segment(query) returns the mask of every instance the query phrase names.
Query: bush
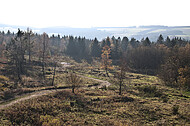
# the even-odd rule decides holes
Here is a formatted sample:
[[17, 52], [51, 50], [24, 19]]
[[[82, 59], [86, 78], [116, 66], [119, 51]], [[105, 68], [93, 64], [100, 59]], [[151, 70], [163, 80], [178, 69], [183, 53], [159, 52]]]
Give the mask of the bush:
[[9, 81], [9, 78], [6, 77], [2, 75], [0, 75], [0, 91], [2, 91], [6, 90], [7, 85], [8, 87], [7, 81]]
[[13, 98], [14, 98], [14, 94], [12, 90], [6, 90], [8, 91], [4, 91], [3, 95], [3, 99], [6, 100]]
[[171, 50], [168, 56], [165, 57], [166, 60], [161, 67], [161, 69], [159, 73], [159, 78], [163, 80], [166, 85], [174, 87], [178, 87], [182, 89], [189, 89], [190, 91], [190, 65], [189, 67], [190, 61], [190, 44], [188, 44], [184, 47], [179, 47], [181, 48], [176, 47]]
[[161, 96], [161, 98], [165, 104], [166, 102], [167, 104], [168, 100], [167, 96]]
[[153, 86], [149, 85], [150, 86], [142, 86], [138, 87], [138, 90], [144, 94], [145, 96], [150, 97], [159, 97], [163, 94], [155, 87], [157, 86]]
[[179, 74], [178, 80], [180, 80], [177, 82], [181, 83], [179, 85], [181, 86], [179, 87], [185, 89], [190, 90], [190, 67], [186, 66], [184, 67], [186, 68], [181, 68], [178, 70]]
[[179, 105], [175, 105], [172, 107], [172, 111], [174, 115], [178, 114], [179, 112], [178, 113], [179, 108]]
[[9, 78], [5, 77], [7, 76], [0, 75], [0, 82], [3, 81], [9, 81]]
[[50, 115], [48, 115], [42, 116], [44, 115], [40, 116], [40, 122], [42, 125], [43, 126], [57, 126], [61, 125], [61, 123], [60, 119], [56, 118], [54, 118], [54, 117]]

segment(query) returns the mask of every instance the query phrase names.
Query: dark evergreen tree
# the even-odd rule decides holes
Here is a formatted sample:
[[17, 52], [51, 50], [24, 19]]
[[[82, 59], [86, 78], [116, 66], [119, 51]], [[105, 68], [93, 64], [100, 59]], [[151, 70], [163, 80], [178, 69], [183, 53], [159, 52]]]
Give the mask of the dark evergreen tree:
[[121, 38], [119, 36], [117, 39], [119, 43], [120, 45], [121, 43]]
[[106, 45], [106, 41], [104, 39], [101, 43], [101, 49], [104, 49], [102, 48]]
[[90, 54], [92, 57], [100, 57], [101, 51], [98, 40], [96, 39], [98, 38], [95, 38], [90, 47], [91, 47]]
[[110, 48], [111, 44], [110, 39], [111, 38], [107, 37], [105, 42], [107, 46], [108, 45]]
[[164, 39], [162, 35], [160, 33], [160, 35], [157, 40], [157, 44], [164, 44]]
[[78, 46], [79, 56], [80, 58], [84, 58], [86, 54], [85, 53], [85, 39], [83, 37], [82, 40], [79, 36], [78, 41]]
[[121, 44], [121, 48], [124, 53], [127, 49], [127, 47], [129, 43], [129, 39], [127, 37], [123, 37]]
[[120, 45], [118, 40], [116, 40], [116, 43], [113, 47], [111, 51], [111, 57], [113, 60], [118, 61], [120, 59], [121, 53]]
[[9, 29], [6, 34], [7, 36], [11, 35], [11, 33]]
[[145, 37], [147, 38], [143, 41], [142, 45], [145, 46], [150, 46], [151, 43], [148, 37]]
[[172, 43], [171, 45], [171, 41], [169, 37], [167, 35], [166, 41], [165, 39], [165, 44], [167, 47], [171, 47]]
[[111, 39], [113, 43], [114, 45], [116, 43], [116, 39], [113, 35]]
[[130, 42], [129, 43], [132, 48], [134, 48], [138, 47], [138, 44], [135, 38], [131, 38]]
[[175, 46], [177, 42], [177, 38], [173, 38], [171, 41], [171, 47], [174, 47]]
[[77, 54], [77, 46], [75, 41], [74, 40], [73, 36], [70, 36], [69, 38], [69, 42], [68, 42], [66, 50], [66, 54], [72, 56], [76, 56]]

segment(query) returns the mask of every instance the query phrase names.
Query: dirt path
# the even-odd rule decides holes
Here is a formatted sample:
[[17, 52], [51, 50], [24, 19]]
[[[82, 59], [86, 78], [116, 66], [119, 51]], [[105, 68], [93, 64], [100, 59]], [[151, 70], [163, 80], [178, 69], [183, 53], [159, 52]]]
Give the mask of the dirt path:
[[10, 106], [19, 102], [30, 99], [44, 95], [45, 95], [58, 91], [63, 90], [65, 89], [59, 89], [55, 90], [57, 89], [53, 89], [51, 90], [47, 90], [39, 91], [27, 94], [27, 96], [19, 98], [6, 104], [0, 105], [0, 110]]
[[[10, 106], [19, 102], [23, 101], [37, 97], [44, 95], [45, 95], [55, 92], [64, 90], [66, 89], [52, 89], [50, 90], [46, 90], [34, 92], [30, 94], [27, 94], [27, 96], [20, 98], [16, 100], [10, 102], [6, 104], [0, 105], [0, 110]], [[93, 86], [91, 88], [95, 87], [94, 88], [96, 87], [100, 88], [104, 86], [108, 87], [109, 86], [112, 84], [107, 81], [97, 79], [89, 77], [83, 76], [84, 75], [79, 75], [80, 77], [93, 80], [101, 83], [99, 84], [101, 85]]]
[[100, 88], [104, 86], [108, 87], [109, 86], [112, 84], [107, 81], [102, 80], [94, 78], [88, 77], [81, 75], [77, 75], [83, 78], [90, 79], [96, 81], [100, 83], [101, 84], [97, 86], [93, 86], [91, 87], [96, 87]]

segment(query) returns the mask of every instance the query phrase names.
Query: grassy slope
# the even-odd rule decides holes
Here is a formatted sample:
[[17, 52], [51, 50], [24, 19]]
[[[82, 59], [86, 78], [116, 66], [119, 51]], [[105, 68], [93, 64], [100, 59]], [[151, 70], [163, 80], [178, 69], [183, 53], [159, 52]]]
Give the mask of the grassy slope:
[[[23, 125], [29, 124], [42, 125], [123, 125], [167, 125], [190, 125], [190, 98], [188, 94], [180, 95], [180, 92], [175, 89], [164, 86], [160, 82], [156, 77], [138, 74], [134, 74], [128, 73], [128, 77], [129, 75], [131, 81], [125, 80], [125, 85], [123, 89], [123, 95], [121, 96], [118, 95], [118, 85], [112, 85], [109, 89], [111, 90], [93, 89], [83, 89], [77, 90], [76, 95], [70, 93], [70, 90], [56, 93], [47, 96], [43, 96], [22, 102], [0, 112], [1, 125], [6, 124], [11, 124], [11, 122], [16, 125], [24, 124]], [[175, 106], [179, 106], [178, 113], [174, 113]], [[146, 90], [151, 88], [154, 92], [150, 92]]]
[[[161, 81], [157, 77], [139, 74], [131, 73], [127, 73], [127, 77], [124, 82], [123, 91], [123, 95], [119, 97], [118, 92], [119, 86], [116, 84], [111, 85], [108, 90], [98, 89], [81, 89], [76, 91], [76, 95], [72, 94], [70, 90], [63, 91], [48, 95], [35, 98], [31, 100], [27, 100], [14, 105], [0, 112], [0, 125], [190, 125], [190, 96], [189, 92], [179, 92], [178, 90], [162, 85]], [[102, 71], [100, 73], [92, 72], [89, 68], [88, 64], [82, 63], [82, 66], [78, 66], [77, 68], [83, 68], [76, 71], [79, 73], [91, 77], [109, 81], [114, 82], [108, 78], [103, 76]], [[65, 77], [64, 73], [58, 73], [55, 80], [55, 84], [59, 87], [60, 86], [65, 86], [64, 77]], [[83, 84], [87, 86], [98, 82], [90, 81], [92, 80], [83, 79]], [[175, 111], [176, 106], [179, 106], [179, 110]], [[110, 73], [111, 78], [113, 79], [113, 75]], [[76, 67], [79, 64], [75, 64]]]

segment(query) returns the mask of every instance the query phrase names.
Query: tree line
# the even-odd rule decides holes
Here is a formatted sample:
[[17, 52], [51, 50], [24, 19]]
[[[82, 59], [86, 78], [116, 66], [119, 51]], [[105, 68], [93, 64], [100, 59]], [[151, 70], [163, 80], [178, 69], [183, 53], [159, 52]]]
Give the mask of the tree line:
[[[165, 40], [162, 35], [158, 36], [157, 42], [152, 42], [148, 37], [137, 40], [134, 38], [123, 37], [123, 38], [108, 37], [100, 41], [97, 40], [97, 38], [93, 39], [86, 39], [85, 37], [81, 37], [53, 35], [50, 36], [45, 33], [41, 34], [34, 33], [29, 29], [26, 31], [21, 31], [20, 28], [16, 34], [9, 31], [6, 34], [4, 31], [0, 32], [0, 54], [2, 60], [5, 56], [8, 60], [9, 66], [8, 70], [13, 70], [19, 81], [22, 75], [26, 75], [30, 74], [30, 71], [35, 63], [41, 66], [42, 72], [39, 72], [44, 79], [45, 75], [45, 68], [51, 58], [57, 56], [61, 56], [66, 55], [71, 57], [77, 61], [84, 59], [91, 63], [93, 58], [101, 60], [103, 56], [112, 60], [108, 62], [119, 66], [121, 58], [125, 57], [126, 64], [129, 68], [130, 71], [143, 73], [150, 74], [158, 74], [161, 79], [168, 85], [177, 85], [182, 84], [189, 88], [189, 84], [190, 54], [190, 50], [189, 41], [181, 38], [177, 37], [172, 38], [168, 37]], [[109, 54], [105, 54], [105, 51], [101, 51], [106, 49], [109, 50]]]

